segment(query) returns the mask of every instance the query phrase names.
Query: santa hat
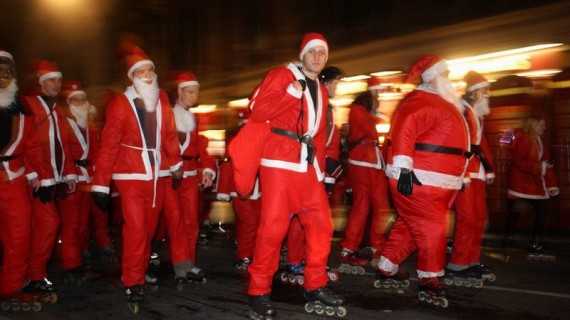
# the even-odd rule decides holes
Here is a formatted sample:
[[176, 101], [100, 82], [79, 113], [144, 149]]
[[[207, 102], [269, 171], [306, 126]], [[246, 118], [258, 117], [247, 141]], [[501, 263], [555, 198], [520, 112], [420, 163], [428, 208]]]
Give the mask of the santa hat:
[[468, 92], [472, 92], [476, 90], [481, 88], [490, 86], [490, 84], [484, 76], [474, 71], [470, 71], [465, 75], [464, 80], [466, 84]]
[[13, 65], [14, 61], [13, 57], [10, 53], [3, 49], [0, 49], [0, 59], [3, 58], [10, 60], [10, 61]]
[[369, 77], [367, 81], [368, 88], [366, 89], [369, 91], [382, 89], [384, 86], [383, 82], [378, 78], [376, 77]]
[[75, 96], [81, 95], [85, 95], [86, 97], [86, 93], [82, 88], [81, 83], [78, 81], [64, 81], [62, 84], [62, 93], [64, 97], [65, 97], [68, 104], [70, 104], [70, 100]]
[[141, 48], [137, 46], [133, 46], [130, 52], [127, 53], [126, 57], [127, 73], [128, 77], [132, 80], [134, 71], [140, 67], [144, 65], [149, 64], [154, 67], [154, 64], [146, 54]]
[[440, 74], [444, 71], [448, 69], [447, 62], [443, 59], [437, 56], [433, 55], [425, 55], [420, 58], [412, 67], [409, 72], [406, 79], [406, 83], [417, 83], [419, 78], [422, 78], [423, 82], [427, 82], [433, 80]]
[[56, 66], [55, 62], [49, 61], [39, 60], [41, 61], [37, 61], [37, 70], [38, 82], [41, 84], [43, 81], [54, 78], [62, 78], [62, 74], [58, 67]]
[[188, 72], [180, 72], [175, 75], [175, 78], [177, 85], [178, 88], [181, 89], [185, 87], [193, 85], [197, 86], [201, 86], [200, 85], [195, 74]]
[[300, 47], [300, 60], [302, 60], [305, 53], [309, 51], [310, 49], [315, 47], [318, 46], [323, 46], [328, 56], [329, 49], [328, 44], [326, 40], [322, 34], [318, 33], [307, 33], [304, 37]]

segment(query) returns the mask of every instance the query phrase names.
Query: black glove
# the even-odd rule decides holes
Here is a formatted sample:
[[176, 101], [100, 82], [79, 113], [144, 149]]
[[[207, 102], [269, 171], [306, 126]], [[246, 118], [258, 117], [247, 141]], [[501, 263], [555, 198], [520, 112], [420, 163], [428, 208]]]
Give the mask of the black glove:
[[324, 183], [325, 185], [325, 189], [329, 197], [333, 194], [335, 183]]
[[171, 173], [172, 177], [172, 189], [175, 190], [180, 186], [183, 178], [183, 172], [180, 168], [179, 170], [174, 171]]
[[33, 192], [33, 197], [36, 198], [39, 196], [40, 200], [43, 204], [50, 202], [53, 198], [54, 188], [55, 190], [55, 185], [51, 185], [51, 186], [42, 187], [38, 188], [38, 190]]
[[417, 178], [413, 172], [414, 171], [410, 171], [407, 169], [401, 169], [400, 174], [398, 181], [397, 187], [398, 191], [399, 192], [404, 195], [407, 196], [411, 195], [413, 192], [413, 184], [417, 184], [417, 185], [421, 186], [422, 184]]
[[327, 157], [326, 159], [325, 168], [326, 173], [330, 176], [336, 179], [337, 179], [341, 176], [343, 172], [343, 168], [340, 161], [337, 160], [332, 158]]
[[93, 200], [98, 207], [104, 211], [108, 209], [110, 201], [110, 195], [106, 193], [93, 191], [92, 194]]

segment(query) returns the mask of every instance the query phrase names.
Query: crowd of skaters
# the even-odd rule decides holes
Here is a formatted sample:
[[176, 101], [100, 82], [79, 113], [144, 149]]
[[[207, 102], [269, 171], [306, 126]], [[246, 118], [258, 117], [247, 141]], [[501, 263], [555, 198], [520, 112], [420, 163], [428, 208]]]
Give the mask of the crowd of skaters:
[[[342, 139], [348, 153], [347, 164], [340, 163], [341, 136], [334, 122], [334, 107], [329, 103], [343, 74], [339, 68], [326, 65], [330, 49], [323, 35], [309, 32], [302, 40], [298, 62], [272, 69], [252, 94], [240, 131], [228, 138], [229, 146], [225, 159], [218, 167], [206, 149], [209, 140], [198, 134], [194, 115], [188, 110], [196, 104], [200, 86], [195, 74], [181, 71], [170, 76], [176, 85], [172, 99], [159, 88], [153, 62], [138, 46], [126, 45], [121, 50], [130, 85], [107, 104], [102, 131], [92, 124], [95, 111], [78, 81], [62, 81], [63, 75], [54, 62], [37, 62], [37, 92], [18, 96], [14, 56], [0, 49], [0, 106], [2, 114], [0, 157], [3, 262], [0, 272], [0, 299], [23, 302], [57, 300], [54, 285], [48, 280], [47, 265], [59, 235], [65, 274], [79, 279], [87, 273], [83, 253], [88, 246], [91, 219], [98, 249], [112, 260], [116, 256], [109, 236], [108, 215], [112, 194], [118, 194], [122, 223], [122, 279], [132, 312], [137, 313], [144, 298], [144, 286], [157, 280], [147, 273], [153, 240], [167, 235], [176, 282], [205, 281], [204, 272], [197, 266], [196, 255], [200, 187], [209, 188], [217, 180], [217, 199], [231, 201], [236, 212], [236, 268], [249, 272], [248, 293], [252, 319], [269, 318], [277, 314], [269, 296], [283, 246], [287, 247], [287, 273], [305, 286], [306, 311], [343, 316], [345, 299], [326, 285], [339, 274], [331, 271], [328, 265], [333, 226], [329, 200], [336, 180], [344, 176], [352, 188], [353, 202], [341, 247], [339, 272], [362, 274], [369, 263], [376, 271], [376, 287], [409, 286], [409, 274], [398, 267], [414, 252], [418, 251], [417, 274], [420, 300], [445, 307], [448, 303], [442, 278], [446, 273], [452, 284], [482, 284], [483, 279], [494, 279], [490, 270], [480, 263], [480, 248], [486, 220], [485, 185], [493, 182], [493, 159], [485, 140], [483, 121], [489, 111], [489, 83], [481, 74], [471, 71], [465, 76], [466, 94], [459, 100], [448, 77], [447, 63], [438, 56], [423, 55], [410, 69], [406, 81], [418, 86], [403, 98], [391, 120], [391, 131], [383, 146], [379, 144], [377, 95], [385, 88], [374, 78], [369, 79], [368, 90], [357, 97], [350, 107], [348, 136]], [[541, 255], [544, 224], [544, 200], [558, 193], [547, 151], [540, 137], [544, 130], [544, 119], [530, 118], [527, 130], [519, 132], [515, 150], [522, 144], [521, 160], [513, 162], [518, 180], [526, 179], [538, 187], [520, 189], [520, 182], [509, 184], [509, 200], [529, 199], [537, 211], [532, 250]], [[448, 262], [446, 254], [446, 211], [454, 205], [456, 216], [453, 250]], [[370, 233], [369, 257], [361, 254], [364, 233]], [[398, 214], [394, 226], [389, 225], [390, 198]], [[510, 214], [509, 238], [512, 234], [517, 214]]]

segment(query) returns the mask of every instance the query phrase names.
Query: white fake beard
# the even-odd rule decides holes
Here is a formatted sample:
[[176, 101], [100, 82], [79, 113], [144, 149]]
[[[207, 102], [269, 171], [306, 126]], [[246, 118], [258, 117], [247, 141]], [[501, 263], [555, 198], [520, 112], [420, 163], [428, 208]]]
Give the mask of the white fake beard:
[[80, 106], [76, 106], [72, 104], [69, 105], [70, 111], [72, 115], [73, 115], [78, 126], [84, 129], [87, 127], [89, 115], [89, 104], [87, 101], [84, 105]]
[[17, 94], [18, 89], [15, 78], [13, 79], [9, 86], [3, 89], [0, 89], [0, 109], [5, 109], [11, 106], [14, 101], [15, 103], [16, 92]]
[[463, 115], [464, 107], [461, 103], [459, 98], [456, 94], [456, 92], [450, 80], [445, 77], [437, 76], [436, 79], [436, 89], [440, 96], [445, 100], [453, 104]]
[[176, 125], [177, 131], [183, 133], [187, 133], [192, 131], [196, 128], [196, 123], [194, 114], [188, 110], [185, 109], [177, 104], [174, 108], [175, 121]]
[[136, 91], [141, 97], [145, 105], [145, 110], [148, 112], [154, 112], [157, 106], [159, 98], [159, 93], [160, 93], [157, 81], [157, 77], [155, 75], [150, 84], [144, 81], [150, 79], [140, 79], [135, 77], [133, 80], [133, 85]]
[[483, 96], [480, 100], [476, 102], [473, 108], [476, 115], [480, 117], [486, 116], [490, 113], [489, 98], [488, 96]]

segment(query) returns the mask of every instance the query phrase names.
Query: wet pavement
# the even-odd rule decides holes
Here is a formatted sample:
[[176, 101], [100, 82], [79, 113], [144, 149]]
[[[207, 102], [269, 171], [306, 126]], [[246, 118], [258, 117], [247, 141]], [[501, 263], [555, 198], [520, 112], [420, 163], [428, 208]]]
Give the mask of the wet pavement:
[[[506, 251], [498, 248], [497, 238], [487, 234], [482, 254], [482, 262], [493, 267], [497, 280], [480, 289], [459, 287], [450, 287], [449, 292], [449, 307], [445, 309], [421, 303], [417, 300], [417, 281], [414, 270], [415, 256], [411, 257], [402, 267], [413, 275], [408, 289], [376, 289], [372, 286], [374, 279], [373, 269], [369, 269], [365, 275], [342, 275], [339, 281], [330, 285], [338, 292], [346, 296], [348, 314], [344, 319], [495, 319], [499, 320], [569, 319], [570, 315], [570, 247], [567, 236], [548, 240], [557, 254], [557, 261], [552, 263], [527, 261], [525, 251], [513, 249]], [[153, 268], [161, 281], [158, 291], [145, 290], [146, 301], [138, 315], [133, 315], [127, 306], [120, 278], [120, 265], [116, 263], [104, 263], [95, 256], [91, 258], [93, 271], [99, 274], [98, 278], [80, 286], [63, 282], [64, 275], [58, 262], [57, 253], [50, 267], [51, 280], [59, 287], [59, 302], [55, 304], [44, 304], [41, 312], [0, 311], [0, 320], [11, 319], [157, 319], [249, 319], [246, 292], [248, 275], [233, 268], [235, 256], [235, 247], [231, 230], [224, 232], [217, 230], [209, 240], [208, 244], [198, 248], [198, 265], [207, 271], [208, 282], [204, 284], [191, 283], [181, 293], [177, 290], [168, 256], [168, 246], [166, 242], [160, 246], [161, 264]], [[278, 310], [277, 319], [332, 319], [327, 317], [304, 313], [303, 289], [281, 283], [276, 279], [273, 287], [272, 298]], [[332, 244], [331, 267], [338, 267], [339, 239], [335, 239]], [[522, 246], [523, 240], [519, 239], [515, 244]]]

